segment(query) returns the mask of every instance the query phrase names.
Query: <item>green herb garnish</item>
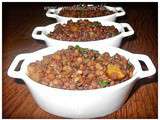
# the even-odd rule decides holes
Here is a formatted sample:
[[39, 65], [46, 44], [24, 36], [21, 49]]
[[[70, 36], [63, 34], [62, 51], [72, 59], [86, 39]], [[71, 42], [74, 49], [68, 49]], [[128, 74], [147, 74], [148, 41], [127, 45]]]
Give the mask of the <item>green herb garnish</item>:
[[128, 67], [129, 69], [133, 66], [132, 65], [129, 61], [128, 59], [127, 69]]
[[97, 83], [102, 87], [105, 87], [110, 84], [110, 82], [106, 80], [102, 80]]
[[76, 49], [80, 49], [80, 46], [78, 45], [75, 46]]
[[75, 48], [80, 51], [81, 54], [86, 54], [88, 52], [88, 48], [82, 48], [78, 45], [76, 45]]
[[101, 23], [99, 22], [94, 22], [90, 24], [87, 25], [90, 27], [96, 27], [101, 26]]
[[93, 25], [94, 27], [101, 26], [101, 23], [99, 22], [94, 22]]

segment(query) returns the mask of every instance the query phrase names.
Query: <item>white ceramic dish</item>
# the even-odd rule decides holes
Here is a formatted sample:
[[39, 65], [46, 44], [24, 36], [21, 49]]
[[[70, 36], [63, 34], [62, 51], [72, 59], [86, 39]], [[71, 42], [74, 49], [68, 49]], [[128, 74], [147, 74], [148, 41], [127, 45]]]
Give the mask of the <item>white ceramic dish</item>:
[[[134, 33], [134, 31], [131, 26], [127, 23], [118, 23], [106, 21], [101, 22], [101, 24], [104, 26], [109, 26], [113, 25], [117, 28], [120, 33], [120, 34], [117, 35], [113, 37], [101, 40], [91, 41], [80, 42], [66, 41], [58, 40], [48, 37], [47, 34], [48, 34], [52, 31], [54, 31], [54, 28], [56, 24], [58, 24], [60, 23], [56, 23], [49, 25], [45, 26], [37, 27], [33, 30], [32, 35], [33, 38], [39, 40], [43, 40], [47, 45], [48, 46], [55, 46], [63, 44], [68, 45], [81, 45], [90, 44], [91, 46], [95, 44], [99, 45], [106, 47], [108, 45], [118, 47], [120, 46], [122, 39], [122, 38], [133, 35]], [[60, 24], [64, 24], [68, 22], [61, 22]], [[127, 33], [124, 28], [127, 28], [128, 29]], [[75, 22], [78, 20], [72, 20]], [[38, 34], [38, 32], [41, 32], [41, 34]], [[93, 21], [95, 20], [90, 20]]]
[[[139, 79], [151, 76], [155, 74], [156, 70], [152, 62], [148, 56], [140, 54], [134, 54], [118, 48], [110, 47], [106, 47], [106, 48], [99, 46], [96, 45], [92, 46], [86, 44], [86, 45], [80, 47], [85, 47], [97, 50], [101, 52], [102, 53], [106, 51], [113, 55], [117, 53], [126, 57], [133, 64], [135, 68], [134, 73], [132, 78], [126, 81], [116, 85], [109, 87], [99, 89], [89, 90], [66, 90], [54, 88], [49, 87], [38, 83], [32, 80], [26, 75], [27, 71], [27, 68], [28, 64], [37, 60], [41, 60], [43, 56], [51, 54], [57, 51], [68, 47], [68, 46], [64, 45], [52, 47], [44, 48], [46, 49], [39, 50], [36, 52], [25, 54], [21, 54], [17, 56], [16, 57], [11, 64], [8, 70], [8, 74], [10, 77], [23, 79], [30, 91], [38, 105], [44, 110], [52, 114], [69, 118], [90, 118], [101, 117], [111, 113], [117, 110], [123, 105], [129, 94], [136, 81]], [[140, 64], [138, 60], [142, 61], [147, 65], [148, 69], [147, 71], [143, 71]], [[24, 60], [19, 71], [15, 71], [15, 69], [18, 64], [20, 60]]]
[[[66, 17], [58, 15], [60, 10], [63, 8], [61, 7], [54, 9], [55, 8], [48, 9], [48, 12], [47, 10], [46, 15], [47, 17], [56, 18], [58, 22], [67, 21], [71, 19], [74, 20], [81, 19], [96, 20], [103, 21], [103, 20], [107, 21], [105, 20], [110, 21], [115, 21], [117, 17], [124, 16], [126, 14], [122, 7], [117, 7], [103, 6], [110, 10], [116, 13], [110, 15], [98, 17], [86, 18], [80, 18]], [[89, 5], [92, 6], [94, 5]]]

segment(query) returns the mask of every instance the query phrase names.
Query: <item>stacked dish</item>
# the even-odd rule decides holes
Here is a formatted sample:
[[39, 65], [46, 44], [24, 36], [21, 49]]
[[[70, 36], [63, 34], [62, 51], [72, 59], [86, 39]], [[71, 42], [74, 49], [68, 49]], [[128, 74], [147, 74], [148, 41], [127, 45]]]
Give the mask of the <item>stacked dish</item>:
[[[126, 51], [119, 48], [123, 37], [126, 37], [134, 34], [134, 31], [128, 23], [115, 23], [108, 20], [115, 20], [117, 15], [118, 16], [126, 15], [124, 11], [121, 7], [97, 6], [89, 5], [90, 6], [81, 5], [54, 9], [49, 9], [46, 14], [47, 16], [56, 18], [59, 22], [46, 26], [37, 27], [33, 30], [32, 37], [36, 39], [45, 41], [48, 47], [44, 49], [31, 53], [21, 54], [15, 57], [8, 70], [8, 74], [10, 77], [23, 79], [33, 96], [38, 105], [43, 109], [49, 113], [69, 118], [88, 118], [101, 117], [111, 113], [119, 109], [123, 105], [136, 81], [139, 79], [151, 76], [155, 74], [156, 70], [151, 60], [148, 56], [140, 54], [134, 54]], [[145, 71], [142, 70], [139, 60], [144, 62], [149, 69]], [[24, 60], [19, 71], [15, 71], [16, 67], [21, 60]], [[70, 8], [75, 11], [71, 14], [66, 11]], [[89, 11], [92, 8], [98, 11]], [[126, 33], [125, 29], [126, 27], [128, 30]]]
[[[92, 20], [97, 21], [95, 20], [110, 21], [115, 21], [117, 17], [124, 16], [126, 14], [122, 7], [118, 7], [102, 6], [97, 6], [99, 7], [92, 5], [87, 5], [87, 6], [85, 5], [73, 5], [75, 6], [64, 7], [54, 8], [48, 9], [48, 12], [47, 10], [46, 15], [47, 17], [56, 18], [58, 22], [59, 22], [63, 21], [62, 22], [70, 20], [78, 20], [79, 18], [84, 19]], [[78, 16], [79, 14], [79, 8], [80, 10], [80, 11], [85, 10], [87, 14], [83, 15], [84, 14], [80, 13], [82, 15]], [[103, 11], [102, 14], [98, 14], [102, 11], [100, 9], [106, 10], [106, 15]], [[64, 14], [64, 10], [66, 10], [69, 12], [66, 14]], [[86, 10], [88, 6], [91, 12], [87, 11]], [[87, 16], [88, 14], [89, 13], [93, 13], [91, 17], [91, 15]], [[78, 13], [73, 14], [73, 9], [75, 13], [76, 12]], [[96, 15], [97, 14], [99, 15]]]
[[[78, 39], [74, 41], [70, 40], [62, 40], [54, 38], [52, 38], [48, 36], [50, 32], [55, 32], [55, 27], [60, 24], [63, 25], [64, 25], [68, 22], [66, 22], [55, 23], [50, 25], [45, 26], [37, 27], [33, 30], [32, 37], [38, 40], [44, 40], [48, 47], [49, 46], [53, 46], [65, 44], [66, 45], [79, 45], [90, 44], [91, 46], [95, 46], [99, 45], [105, 47], [108, 45], [118, 47], [121, 45], [122, 39], [122, 38], [133, 35], [134, 33], [134, 31], [131, 26], [127, 23], [117, 23], [109, 21], [101, 21], [102, 27], [105, 26], [112, 26], [118, 30], [119, 34], [112, 36], [108, 38], [107, 37], [102, 39], [92, 40], [91, 41], [87, 40], [81, 40], [81, 38], [78, 38]], [[75, 31], [70, 29], [71, 33], [67, 33], [70, 35]], [[98, 21], [91, 20], [89, 21], [94, 22], [91, 24], [95, 24], [93, 23]], [[86, 29], [83, 31], [81, 31], [85, 33], [87, 32]], [[78, 20], [73, 20], [73, 22], [76, 22], [80, 20]], [[129, 29], [128, 30], [126, 33], [125, 28]], [[92, 28], [97, 28], [95, 27], [89, 27]], [[74, 32], [77, 33], [78, 30]], [[42, 34], [37, 34], [40, 32]], [[60, 32], [58, 33], [62, 34], [62, 32]], [[101, 31], [98, 32], [101, 33]], [[78, 36], [81, 37], [81, 36], [82, 35]], [[85, 21], [84, 19], [83, 21]]]

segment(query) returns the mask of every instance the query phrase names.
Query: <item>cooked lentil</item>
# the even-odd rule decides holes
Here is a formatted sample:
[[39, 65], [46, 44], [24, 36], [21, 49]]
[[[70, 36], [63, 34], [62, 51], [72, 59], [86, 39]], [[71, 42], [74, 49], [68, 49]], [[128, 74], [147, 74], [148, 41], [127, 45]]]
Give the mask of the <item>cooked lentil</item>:
[[51, 38], [64, 41], [89, 41], [100, 40], [108, 38], [115, 36], [119, 34], [119, 31], [113, 25], [111, 26], [104, 26], [99, 22], [96, 21], [92, 22], [88, 20], [79, 20], [76, 22], [72, 22], [74, 21], [70, 20], [66, 23], [68, 24], [57, 24], [55, 27], [54, 31], [49, 33], [48, 36]]
[[101, 5], [94, 6], [90, 6], [83, 4], [84, 5], [79, 5], [67, 6], [62, 8], [59, 13], [60, 16], [68, 17], [79, 18], [86, 18], [97, 17], [110, 15], [116, 13], [112, 11]]
[[[118, 54], [113, 55], [115, 56], [109, 56], [111, 55], [107, 52], [101, 54], [97, 51], [90, 49], [86, 48], [82, 48], [78, 46], [72, 47], [74, 46], [69, 46], [67, 49], [63, 49], [58, 51], [54, 53], [43, 57], [42, 61], [37, 61], [29, 64], [28, 67], [28, 73], [27, 73], [30, 78], [40, 83], [51, 87], [64, 89], [75, 90], [84, 90], [102, 88], [111, 86], [122, 82], [127, 80], [131, 78], [134, 70], [134, 66], [124, 57]], [[129, 63], [129, 68], [128, 66]]]

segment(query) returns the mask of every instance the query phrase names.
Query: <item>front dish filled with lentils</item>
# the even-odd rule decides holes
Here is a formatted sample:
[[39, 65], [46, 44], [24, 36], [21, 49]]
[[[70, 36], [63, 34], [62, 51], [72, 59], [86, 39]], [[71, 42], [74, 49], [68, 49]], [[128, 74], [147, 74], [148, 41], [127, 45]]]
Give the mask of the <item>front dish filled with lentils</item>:
[[59, 40], [66, 41], [84, 41], [90, 41], [101, 40], [113, 37], [119, 34], [121, 34], [120, 33], [117, 28], [116, 29], [113, 25], [109, 26], [103, 26], [100, 22], [96, 21], [92, 22], [88, 20], [79, 20], [76, 22], [72, 22], [74, 21], [70, 20], [65, 24], [59, 24], [55, 25], [55, 27], [53, 31], [48, 34], [48, 37]]
[[41, 84], [56, 88], [71, 90], [85, 90], [103, 88], [111, 86], [120, 83], [129, 79], [133, 76], [134, 66], [124, 57], [118, 54], [116, 54], [112, 56], [107, 52], [102, 53], [102, 54], [95, 50], [86, 48], [83, 48], [77, 45], [78, 46], [70, 46], [66, 49], [59, 50], [56, 52], [52, 54], [45, 56], [44, 55], [42, 60], [38, 60], [29, 64], [27, 68], [27, 75], [33, 80]]
[[90, 6], [86, 4], [79, 4], [81, 5], [77, 5], [62, 7], [62, 8], [59, 13], [58, 15], [66, 17], [81, 18], [86, 18], [97, 17], [106, 16], [116, 13], [108, 9], [102, 5], [98, 5], [92, 6], [94, 5]]

